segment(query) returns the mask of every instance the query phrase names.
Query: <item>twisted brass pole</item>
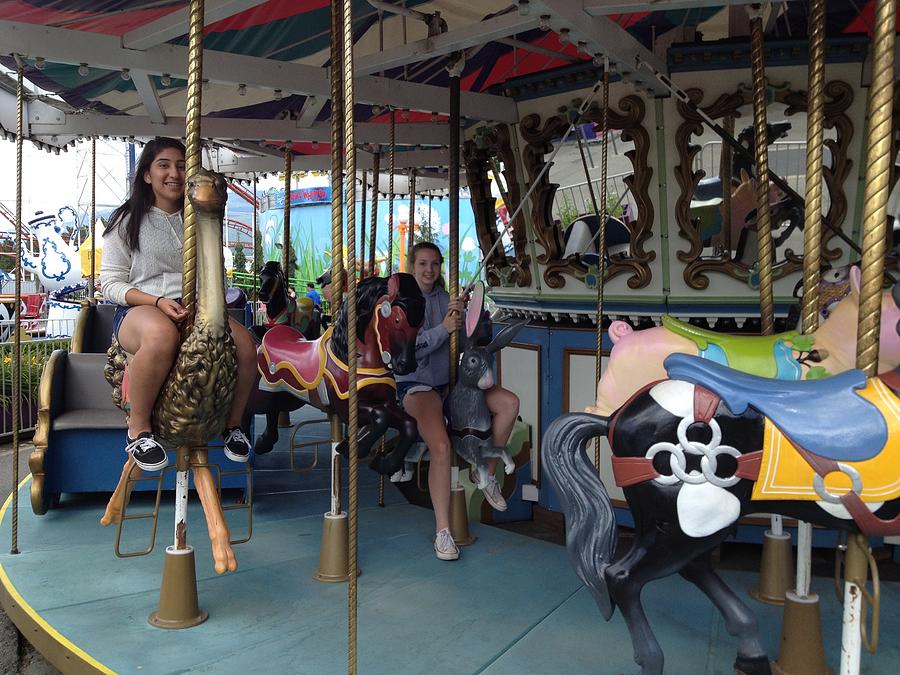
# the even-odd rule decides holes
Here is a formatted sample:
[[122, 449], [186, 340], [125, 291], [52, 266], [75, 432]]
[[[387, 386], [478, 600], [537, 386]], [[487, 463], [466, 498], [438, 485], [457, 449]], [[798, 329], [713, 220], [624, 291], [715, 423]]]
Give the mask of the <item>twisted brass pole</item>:
[[[202, 80], [204, 0], [190, 0], [189, 25], [188, 79], [187, 92], [185, 176], [192, 177], [201, 169], [200, 124], [202, 96]], [[192, 318], [195, 304], [197, 263], [196, 236], [196, 218], [189, 200], [185, 194], [184, 206], [182, 303]], [[183, 331], [188, 329], [187, 320], [182, 327]]]
[[[20, 331], [22, 282], [22, 264], [20, 259], [15, 266], [15, 278], [14, 341], [12, 364], [12, 437], [13, 447], [12, 476], [12, 499], [11, 554], [18, 554], [18, 499], [20, 438], [21, 360], [21, 335]], [[22, 171], [23, 161], [22, 156], [24, 132], [24, 101], [23, 68], [21, 61], [17, 58], [16, 117], [17, 121], [16, 148], [16, 193], [15, 212], [16, 234], [16, 253], [21, 257], [22, 245]]]
[[802, 316], [802, 331], [805, 335], [818, 329], [818, 314], [821, 244], [822, 166], [824, 127], [824, 95], [825, 5], [824, 0], [812, 0], [809, 9], [809, 48], [807, 120], [806, 204], [804, 218], [804, 244]]
[[[258, 273], [260, 268], [259, 261], [260, 252], [257, 243], [258, 219], [257, 185], [258, 178], [255, 172], [253, 175], [253, 200], [252, 223], [253, 259], [252, 268], [253, 278], [253, 293], [252, 298], [254, 302], [258, 302]], [[256, 318], [254, 315], [252, 323], [256, 324]]]
[[[415, 168], [411, 168], [409, 172], [409, 205], [408, 228], [408, 233], [406, 245], [407, 256], [409, 256], [413, 247], [415, 242], [414, 231], [415, 227], [416, 177], [416, 172]], [[401, 269], [406, 269], [404, 260]], [[406, 271], [412, 273], [411, 268]]]
[[[601, 376], [603, 332], [602, 324], [603, 312], [603, 297], [605, 274], [606, 241], [605, 237], [607, 214], [608, 146], [609, 118], [608, 114], [609, 98], [609, 60], [605, 57], [604, 62], [601, 120], [603, 139], [601, 150], [600, 211], [598, 213], [595, 201], [594, 207], [599, 216], [598, 249], [597, 296], [596, 324], [597, 328], [596, 341], [596, 352], [595, 381], [599, 382]], [[597, 437], [594, 444], [596, 470], [600, 473], [601, 440]], [[586, 174], [587, 170], [586, 162], [582, 156]], [[580, 145], [581, 134], [579, 130], [578, 140]], [[591, 195], [593, 200], [593, 189]]]
[[362, 184], [360, 193], [359, 246], [359, 270], [360, 280], [366, 277], [365, 263], [366, 259], [366, 206], [368, 189], [367, 182], [367, 173], [364, 169], [362, 172]]
[[91, 142], [91, 205], [90, 236], [91, 240], [90, 259], [90, 277], [88, 299], [89, 302], [93, 302], [95, 290], [96, 265], [95, 261], [96, 253], [95, 231], [96, 209], [96, 137], [92, 137]]
[[291, 222], [290, 210], [291, 206], [292, 145], [289, 140], [285, 142], [284, 151], [284, 197], [283, 220], [282, 255], [282, 264], [288, 287], [292, 288], [292, 272], [290, 264], [291, 260], [291, 234], [290, 230]]
[[[449, 242], [448, 258], [449, 294], [451, 299], [457, 299], [460, 293], [459, 282], [459, 169], [460, 125], [460, 75], [454, 68], [449, 79], [450, 97], [449, 142]], [[449, 337], [449, 352], [450, 356], [449, 383], [451, 391], [456, 382], [459, 352], [458, 331], [452, 331]], [[457, 454], [453, 453], [454, 466], [458, 461]]]
[[375, 275], [376, 236], [377, 234], [377, 211], [379, 194], [378, 190], [380, 178], [380, 169], [381, 149], [380, 144], [377, 148], [373, 158], [373, 177], [370, 224], [368, 274]]
[[772, 275], [773, 258], [774, 256], [769, 205], [769, 181], [766, 103], [766, 87], [763, 54], [763, 30], [761, 13], [755, 10], [751, 15], [751, 61], [753, 88], [754, 133], [757, 183], [756, 188], [758, 257], [761, 333], [770, 336], [774, 331], [774, 301]]
[[356, 239], [355, 220], [355, 191], [356, 157], [354, 139], [353, 39], [352, 20], [352, 0], [344, 0], [343, 15], [344, 74], [344, 132], [346, 149], [347, 195], [347, 250], [349, 271], [347, 277], [347, 325], [350, 344], [348, 350], [348, 410], [349, 470], [348, 520], [349, 538], [349, 574], [348, 597], [349, 612], [348, 657], [348, 672], [353, 675], [357, 672], [357, 617], [358, 499], [358, 444], [357, 351], [354, 347], [357, 333], [355, 256]]
[[[731, 234], [731, 200], [733, 173], [733, 149], [726, 143], [722, 143], [721, 148], [720, 167], [721, 183], [723, 187], [722, 194], [722, 209], [724, 249], [730, 253], [732, 249]], [[728, 114], [723, 121], [723, 127], [728, 134], [734, 136], [734, 116]]]
[[389, 276], [393, 271], [393, 232], [394, 218], [393, 214], [394, 192], [395, 148], [395, 131], [396, 127], [395, 114], [395, 110], [391, 108], [390, 113], [389, 136], [389, 184], [388, 207], [388, 237], [387, 270], [386, 275]]
[[864, 199], [862, 254], [856, 365], [870, 377], [876, 375], [879, 344], [879, 333], [887, 231], [887, 204], [890, 188], [890, 176], [892, 161], [892, 110], [894, 98], [894, 64], [896, 5], [894, 0], [877, 0], [871, 49], [872, 67], [872, 81], [868, 102], [868, 115], [867, 162]]

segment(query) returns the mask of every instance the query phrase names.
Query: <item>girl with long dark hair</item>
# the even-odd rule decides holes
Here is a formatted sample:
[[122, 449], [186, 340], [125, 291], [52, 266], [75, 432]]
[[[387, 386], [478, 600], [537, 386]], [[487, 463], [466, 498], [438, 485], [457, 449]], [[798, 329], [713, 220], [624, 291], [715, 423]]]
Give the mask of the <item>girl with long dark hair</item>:
[[[140, 468], [151, 471], [161, 469], [169, 463], [166, 452], [153, 436], [151, 429], [151, 410], [175, 359], [180, 343], [179, 325], [187, 316], [187, 311], [180, 303], [182, 272], [183, 209], [185, 184], [185, 148], [181, 142], [172, 138], [157, 137], [145, 145], [136, 167], [128, 200], [113, 212], [104, 231], [100, 278], [103, 297], [119, 305], [113, 321], [113, 333], [124, 350], [133, 355], [128, 371], [130, 407], [126, 451], [131, 453]], [[256, 377], [256, 347], [249, 333], [241, 324], [229, 319], [237, 352], [238, 376], [227, 428], [222, 433], [226, 455], [234, 461], [247, 462], [251, 443], [239, 425]]]
[[[425, 318], [417, 339], [416, 348], [417, 370], [410, 375], [396, 376], [398, 397], [405, 411], [417, 421], [419, 434], [427, 445], [430, 455], [428, 478], [430, 494], [436, 519], [435, 554], [440, 560], [456, 560], [460, 555], [449, 529], [452, 447], [448, 436], [443, 414], [443, 401], [447, 394], [449, 379], [449, 335], [461, 326], [462, 301], [451, 299], [444, 286], [441, 270], [444, 260], [440, 249], [431, 242], [420, 242], [411, 248], [408, 258], [408, 268], [416, 280], [426, 300]], [[492, 432], [495, 444], [501, 447], [507, 444], [519, 411], [519, 398], [513, 393], [497, 385], [486, 391], [486, 403], [492, 414]], [[490, 475], [483, 493], [487, 501], [497, 510], [506, 511], [507, 505], [493, 476], [497, 461], [493, 459], [489, 464]]]

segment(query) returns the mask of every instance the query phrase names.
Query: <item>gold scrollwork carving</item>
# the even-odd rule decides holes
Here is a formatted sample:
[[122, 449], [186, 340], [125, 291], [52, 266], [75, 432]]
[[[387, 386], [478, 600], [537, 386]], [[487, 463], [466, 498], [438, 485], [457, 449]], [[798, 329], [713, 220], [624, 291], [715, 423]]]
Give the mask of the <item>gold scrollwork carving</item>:
[[[648, 285], [651, 278], [650, 262], [655, 259], [655, 252], [643, 250], [644, 244], [651, 235], [654, 211], [649, 195], [649, 186], [653, 173], [648, 164], [649, 134], [643, 125], [645, 106], [641, 97], [630, 95], [619, 100], [618, 110], [611, 106], [608, 112], [609, 129], [621, 131], [621, 140], [633, 143], [633, 149], [625, 153], [633, 167], [633, 174], [623, 179], [637, 207], [637, 219], [629, 224], [630, 242], [629, 253], [612, 255], [606, 268], [606, 281], [623, 273], [630, 274], [626, 284], [634, 290]], [[546, 173], [534, 189], [532, 200], [532, 220], [534, 224], [536, 241], [543, 249], [537, 260], [545, 266], [543, 277], [549, 287], [560, 288], [564, 286], [566, 273], [578, 279], [585, 279], [588, 268], [577, 254], [561, 259], [565, 247], [562, 230], [553, 223], [552, 208], [558, 184], [551, 183]], [[542, 125], [540, 116], [532, 113], [521, 120], [520, 131], [526, 143], [523, 152], [523, 160], [529, 183], [534, 183], [546, 163], [546, 155], [552, 151], [552, 139], [561, 137], [569, 126], [565, 115], [550, 117]], [[585, 113], [585, 120], [597, 123], [601, 122], [601, 110], [594, 105]]]
[[[679, 162], [674, 171], [680, 190], [674, 209], [680, 236], [688, 242], [688, 249], [676, 252], [677, 258], [686, 264], [683, 273], [684, 280], [689, 287], [702, 290], [709, 286], [708, 272], [722, 273], [740, 280], [746, 280], [749, 273], [745, 265], [732, 259], [731, 252], [726, 250], [714, 255], [701, 256], [703, 244], [698, 226], [690, 217], [690, 205], [694, 191], [705, 172], [693, 169], [694, 159], [701, 148], [690, 142], [692, 136], [702, 134], [704, 129], [701, 117], [682, 102], [678, 102], [677, 109], [683, 120], [676, 130], [675, 139]], [[825, 86], [825, 128], [834, 130], [836, 138], [824, 140], [831, 155], [831, 163], [823, 167], [823, 177], [830, 199], [830, 207], [824, 218], [826, 225], [823, 229], [822, 256], [823, 262], [838, 259], [842, 252], [840, 248], [829, 248], [828, 243], [836, 234], [847, 214], [848, 207], [843, 185], [853, 165], [846, 153], [853, 134], [853, 124], [846, 112], [854, 100], [852, 88], [844, 82], [832, 81]], [[733, 93], [723, 94], [703, 110], [710, 118], [741, 117], [739, 109], [751, 103], [750, 89], [742, 89]], [[807, 110], [807, 91], [791, 91], [787, 87], [774, 89], [773, 100], [786, 106], [785, 114], [789, 116]], [[782, 259], [773, 264], [773, 278], [777, 279], [802, 268], [802, 256], [788, 250]], [[700, 108], [703, 98], [703, 91], [692, 87], [686, 92], [692, 103]]]

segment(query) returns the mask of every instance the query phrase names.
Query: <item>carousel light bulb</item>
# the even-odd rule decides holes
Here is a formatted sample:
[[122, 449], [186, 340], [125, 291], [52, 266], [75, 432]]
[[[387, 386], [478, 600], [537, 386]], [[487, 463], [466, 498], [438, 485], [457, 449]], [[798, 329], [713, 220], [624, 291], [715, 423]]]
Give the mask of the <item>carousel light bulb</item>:
[[171, 77], [169, 73], [163, 73], [160, 79], [161, 85], [164, 87], [171, 87]]
[[549, 15], [545, 14], [540, 16], [540, 20], [539, 27], [541, 31], [546, 32], [550, 30], [550, 26], [549, 21], [551, 17]]
[[281, 100], [282, 98], [282, 90], [280, 89], [275, 89], [273, 93], [274, 93], [274, 99], [277, 100]]
[[405, 109], [401, 111], [401, 118], [404, 120], [409, 120], [410, 116], [410, 111], [406, 109]]
[[208, 90], [210, 85], [210, 83], [209, 79], [204, 78], [203, 80], [202, 78], [202, 89], [204, 90]]
[[46, 62], [44, 57], [36, 57], [34, 64], [34, 67], [38, 70], [42, 70], [46, 67]]
[[381, 114], [382, 110], [382, 108], [381, 107], [377, 105], [373, 105], [371, 109], [373, 116], [377, 116]]
[[519, 0], [518, 5], [518, 12], [520, 16], [527, 16], [530, 12], [530, 4], [529, 0]]
[[87, 77], [90, 72], [88, 64], [83, 62], [78, 66], [78, 72], [79, 76], [83, 77]]
[[570, 43], [570, 29], [566, 28], [561, 28], [558, 35], [558, 40], [560, 45], [565, 46]]
[[238, 85], [238, 95], [242, 96], [246, 96], [247, 91], [246, 84], [242, 84], [244, 83]]
[[432, 112], [431, 115], [431, 122], [437, 122], [438, 118], [438, 113], [436, 112]]
[[587, 42], [585, 41], [578, 41], [577, 45], [577, 49], [580, 54], [583, 54], [588, 55], [589, 53], [587, 49]]
[[121, 71], [120, 75], [122, 80], [129, 81], [131, 78], [130, 69], [124, 67]]
[[319, 146], [319, 144], [318, 140], [313, 140], [311, 143], [311, 145], [312, 149], [317, 150]]

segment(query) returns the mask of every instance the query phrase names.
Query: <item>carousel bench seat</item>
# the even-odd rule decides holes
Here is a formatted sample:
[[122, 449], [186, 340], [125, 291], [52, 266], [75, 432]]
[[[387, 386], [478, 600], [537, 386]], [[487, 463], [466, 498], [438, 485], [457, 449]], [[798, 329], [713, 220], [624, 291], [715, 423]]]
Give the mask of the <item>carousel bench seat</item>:
[[[57, 349], [46, 364], [42, 375], [39, 417], [30, 465], [34, 479], [32, 487], [32, 506], [36, 513], [43, 513], [63, 493], [108, 492], [115, 488], [124, 464], [127, 426], [125, 414], [113, 404], [110, 387], [103, 375], [106, 353], [72, 353]], [[226, 460], [223, 453], [212, 451], [209, 462], [220, 465], [222, 470], [234, 470], [242, 467]], [[244, 476], [224, 475], [222, 479], [223, 487], [245, 487]], [[135, 484], [135, 490], [157, 489], [153, 481], [140, 481]], [[174, 470], [166, 474], [164, 485], [168, 489], [174, 489]], [[218, 440], [210, 447], [221, 446]]]

